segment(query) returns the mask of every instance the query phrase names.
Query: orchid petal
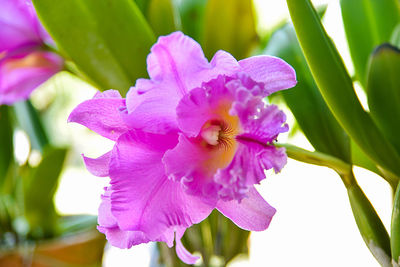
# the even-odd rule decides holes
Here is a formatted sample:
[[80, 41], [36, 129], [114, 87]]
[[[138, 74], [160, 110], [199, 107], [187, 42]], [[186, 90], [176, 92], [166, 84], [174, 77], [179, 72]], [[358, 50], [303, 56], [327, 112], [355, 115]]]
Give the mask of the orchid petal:
[[109, 166], [111, 155], [111, 150], [103, 155], [97, 158], [89, 158], [82, 155], [85, 165], [88, 171], [92, 174], [99, 177], [105, 177], [109, 176]]
[[[204, 123], [212, 117], [212, 111], [209, 105], [206, 92], [203, 88], [196, 88], [182, 98], [178, 105], [176, 110], [178, 119], [179, 128], [185, 133], [189, 136], [194, 137], [198, 135]], [[193, 116], [194, 113], [197, 116]]]
[[43, 30], [40, 24], [33, 6], [29, 1], [23, 0], [0, 0], [0, 41], [0, 52], [17, 48], [26, 45], [40, 44], [42, 41], [41, 35]]
[[262, 55], [263, 56], [256, 56], [245, 59], [238, 61], [243, 71], [248, 75], [255, 81], [264, 83], [264, 97], [269, 95], [277, 91], [287, 89], [292, 87], [296, 85], [296, 74], [294, 70], [291, 66], [281, 59], [275, 57]]
[[237, 151], [231, 163], [227, 168], [218, 170], [214, 177], [214, 181], [220, 185], [221, 187], [218, 192], [220, 199], [227, 200], [231, 200], [233, 199], [240, 200], [246, 197], [248, 192], [248, 188], [255, 184], [259, 184], [262, 180], [266, 178], [264, 170], [274, 168], [275, 172], [279, 172], [288, 160], [284, 148], [277, 148], [271, 145], [265, 145], [250, 141], [246, 142], [239, 140], [239, 143]]
[[235, 138], [239, 144], [234, 157], [230, 164], [227, 168], [218, 170], [214, 178], [215, 182], [222, 186], [218, 193], [221, 199], [226, 200], [236, 199], [239, 200], [246, 196], [248, 187], [258, 183], [265, 178], [265, 170], [273, 168], [275, 172], [279, 172], [287, 162], [287, 157], [284, 148], [277, 148], [271, 143], [277, 138], [278, 134], [287, 131], [288, 127], [285, 123], [286, 118], [283, 112], [274, 105], [265, 106], [261, 99], [253, 96], [248, 92], [242, 94], [238, 93], [243, 96], [236, 99], [231, 112], [239, 116], [241, 123], [242, 133]]
[[215, 78], [220, 74], [224, 74], [228, 75], [240, 70], [240, 67], [235, 59], [228, 53], [221, 51], [217, 52], [210, 63], [206, 59], [199, 44], [192, 39], [179, 32], [176, 32], [164, 37], [160, 37], [158, 41], [152, 48], [147, 60], [148, 66], [148, 70], [151, 80], [139, 79], [134, 87], [130, 89], [127, 95], [127, 105], [129, 116], [132, 118], [127, 120], [132, 128], [141, 129], [152, 132], [164, 133], [178, 128], [176, 118], [176, 107], [181, 97], [189, 92], [193, 89], [201, 86], [201, 84]]
[[[233, 112], [238, 115], [242, 124], [242, 133], [239, 137], [243, 139], [251, 139], [264, 144], [270, 143], [275, 140], [280, 133], [288, 132], [288, 125], [285, 123], [286, 119], [286, 115], [275, 105], [270, 105], [264, 106], [261, 99], [258, 99], [259, 103], [249, 100], [254, 105], [250, 107], [249, 102], [235, 103]], [[251, 112], [254, 110], [254, 106], [259, 108], [255, 112]], [[242, 104], [242, 108], [238, 106]]]
[[177, 255], [184, 263], [189, 264], [195, 264], [200, 257], [192, 255], [183, 245], [181, 241], [181, 239], [185, 231], [180, 229], [176, 231], [176, 235], [175, 239], [176, 245], [176, 251]]
[[154, 133], [166, 133], [175, 130], [177, 127], [175, 111], [175, 107], [179, 100], [179, 96], [174, 92], [172, 93], [161, 85], [154, 84], [151, 80], [140, 79], [136, 81], [136, 85], [129, 90], [126, 96], [128, 112], [125, 118], [125, 122], [130, 128], [139, 129]]
[[120, 114], [120, 109], [125, 107], [125, 100], [121, 98], [117, 92], [113, 90], [102, 93], [97, 93], [94, 98], [86, 101], [77, 106], [71, 113], [68, 119], [68, 122], [75, 122], [81, 124], [103, 136], [112, 140], [117, 140], [119, 136], [128, 130]]
[[117, 222], [115, 218], [111, 212], [111, 201], [110, 197], [111, 193], [111, 190], [106, 188], [103, 196], [102, 194], [102, 201], [99, 207], [99, 211], [98, 222], [99, 223], [98, 230], [106, 235], [107, 240], [109, 241], [111, 245], [122, 249], [131, 247], [142, 243], [146, 243], [150, 241], [144, 234], [143, 232], [137, 231], [124, 231], [119, 228]]
[[217, 200], [217, 192], [220, 184], [215, 183], [213, 177], [217, 170], [226, 168], [232, 160], [236, 148], [235, 144], [230, 147], [209, 150], [207, 147], [203, 146], [198, 138], [188, 138], [182, 134], [179, 137], [179, 142], [176, 147], [166, 152], [163, 158], [167, 175], [172, 179], [180, 182], [189, 194], [201, 197], [206, 197], [211, 205]]
[[111, 245], [122, 249], [130, 248], [135, 245], [146, 243], [150, 242], [150, 240], [145, 236], [143, 232], [137, 231], [124, 231], [117, 227], [111, 228], [107, 228], [99, 226], [97, 228], [100, 232], [105, 234], [108, 241]]
[[162, 160], [165, 166], [165, 173], [170, 179], [181, 183], [186, 192], [192, 195], [202, 196], [205, 195], [211, 199], [212, 199], [211, 195], [215, 195], [214, 190], [207, 185], [212, 185], [210, 179], [210, 174], [208, 174], [207, 170], [202, 170], [201, 167], [205, 161], [209, 159], [209, 154], [199, 146], [194, 143], [185, 136], [181, 134], [179, 137], [179, 144], [166, 152]]
[[25, 54], [21, 56], [10, 57], [0, 60], [0, 104], [13, 104], [14, 102], [24, 100], [28, 98], [32, 91], [42, 84], [57, 72], [61, 71], [63, 64], [62, 58], [55, 54], [47, 52], [34, 52], [29, 54]]
[[179, 128], [188, 136], [194, 137], [198, 135], [202, 127], [207, 121], [214, 120], [223, 120], [224, 115], [229, 115], [227, 114], [223, 114], [221, 106], [226, 105], [228, 110], [233, 100], [232, 96], [225, 86], [227, 78], [223, 76], [220, 76], [208, 83], [203, 84], [203, 87], [194, 89], [183, 97], [179, 103], [176, 109], [178, 120]]
[[201, 221], [209, 215], [213, 207], [204, 203], [202, 199], [185, 193], [180, 183], [169, 180], [164, 173], [164, 168], [161, 160], [165, 151], [176, 145], [177, 139], [177, 134], [161, 135], [152, 134], [139, 131], [130, 131], [120, 137], [113, 151], [110, 167], [110, 173], [112, 193], [112, 213], [118, 222], [120, 229], [127, 231], [140, 231], [153, 241], [161, 240], [172, 246], [175, 228], [186, 228]]
[[107, 90], [103, 92], [97, 91], [93, 97], [93, 99], [98, 99], [102, 98], [109, 99], [122, 99], [121, 95], [120, 95], [119, 91], [115, 90]]
[[[112, 193], [111, 189], [105, 187], [105, 192], [102, 196], [102, 201], [99, 208], [99, 212], [98, 223], [99, 223], [98, 230], [106, 235], [107, 239], [111, 245], [122, 249], [131, 247], [138, 244], [147, 243], [151, 241], [145, 234], [144, 232], [138, 231], [131, 231], [121, 230], [118, 225], [116, 219], [111, 212], [111, 201], [110, 197]], [[193, 264], [200, 258], [190, 254], [182, 244], [181, 239], [185, 231], [185, 228], [179, 227], [175, 230], [176, 251], [179, 258], [183, 261], [188, 264]], [[172, 247], [172, 243], [168, 243], [168, 246]], [[162, 240], [152, 240], [153, 241], [164, 241]]]
[[249, 191], [246, 198], [242, 199], [240, 203], [236, 200], [226, 201], [219, 201], [217, 205], [217, 209], [224, 215], [233, 221], [236, 225], [245, 230], [254, 231], [260, 231], [264, 230], [269, 227], [270, 222], [276, 211], [275, 208], [271, 207], [253, 187]]

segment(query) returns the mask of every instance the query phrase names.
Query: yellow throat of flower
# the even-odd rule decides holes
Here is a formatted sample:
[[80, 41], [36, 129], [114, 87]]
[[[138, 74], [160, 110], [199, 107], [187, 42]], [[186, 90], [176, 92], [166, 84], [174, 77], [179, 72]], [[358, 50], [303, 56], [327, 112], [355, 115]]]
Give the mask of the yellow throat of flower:
[[237, 142], [235, 138], [239, 133], [239, 118], [236, 116], [229, 115], [229, 110], [232, 102], [224, 101], [214, 111], [214, 119], [207, 121], [203, 126], [200, 135], [202, 139], [201, 143], [209, 156], [208, 159], [203, 162], [203, 168], [211, 175], [215, 173], [219, 169], [227, 167], [232, 160], [237, 149]]

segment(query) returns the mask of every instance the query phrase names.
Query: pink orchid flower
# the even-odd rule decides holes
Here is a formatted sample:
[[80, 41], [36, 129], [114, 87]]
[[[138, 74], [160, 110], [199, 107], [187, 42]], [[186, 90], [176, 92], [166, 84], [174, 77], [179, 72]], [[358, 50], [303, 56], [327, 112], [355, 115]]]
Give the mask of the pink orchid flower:
[[284, 148], [277, 148], [272, 144], [279, 134], [288, 130], [284, 113], [275, 106], [264, 103], [262, 99], [274, 92], [292, 87], [296, 84], [295, 72], [289, 65], [280, 59], [268, 56], [256, 56], [237, 62], [228, 52], [218, 51], [209, 63], [205, 57], [199, 44], [179, 31], [158, 39], [147, 59], [149, 79], [139, 79], [124, 100], [117, 91], [111, 90], [96, 94], [93, 99], [85, 101], [75, 108], [69, 117], [69, 121], [79, 123], [116, 142], [111, 151], [96, 159], [84, 157], [87, 169], [96, 176], [110, 176], [110, 185], [105, 190], [99, 210], [98, 229], [104, 233], [111, 244], [120, 248], [126, 248], [151, 241], [166, 242], [171, 248], [175, 238], [177, 255], [186, 263], [193, 264], [198, 260], [183, 247], [181, 240], [186, 228], [203, 220], [216, 208], [240, 227], [247, 230], [260, 231], [268, 227], [275, 211], [259, 194], [253, 186], [265, 178], [264, 170], [273, 168], [278, 173], [285, 164], [287, 159]]
[[53, 53], [45, 51], [43, 47], [45, 43], [51, 43], [51, 39], [39, 22], [31, 1], [25, 0], [0, 0], [0, 104], [12, 104], [17, 101], [23, 100], [28, 98], [32, 91], [63, 68], [63, 59], [59, 56]]

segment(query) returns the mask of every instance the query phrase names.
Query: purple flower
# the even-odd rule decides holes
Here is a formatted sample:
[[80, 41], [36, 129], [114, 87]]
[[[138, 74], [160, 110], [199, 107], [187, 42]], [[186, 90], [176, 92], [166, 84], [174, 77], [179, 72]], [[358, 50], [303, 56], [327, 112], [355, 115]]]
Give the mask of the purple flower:
[[114, 90], [96, 94], [93, 99], [81, 103], [70, 115], [69, 121], [80, 123], [105, 137], [115, 141], [115, 146], [111, 151], [96, 159], [84, 157], [87, 169], [96, 176], [110, 176], [110, 186], [106, 188], [99, 211], [99, 230], [105, 234], [112, 245], [122, 248], [151, 241], [162, 241], [171, 247], [175, 238], [177, 255], [185, 262], [191, 264], [197, 259], [184, 248], [180, 240], [186, 228], [203, 220], [216, 208], [243, 229], [259, 231], [267, 228], [275, 211], [259, 194], [253, 186], [265, 178], [264, 170], [273, 168], [278, 173], [287, 161], [284, 148], [276, 148], [273, 144], [279, 133], [288, 131], [284, 113], [275, 106], [265, 104], [262, 99], [276, 91], [293, 87], [296, 83], [295, 72], [287, 63], [275, 57], [259, 56], [237, 61], [228, 52], [218, 51], [210, 62], [205, 58], [200, 46], [195, 41], [179, 32], [158, 39], [147, 59], [147, 63], [150, 79], [139, 79], [124, 99]]
[[27, 99], [32, 91], [48, 79], [54, 74], [61, 70], [63, 66], [63, 60], [60, 56], [44, 50], [44, 44], [52, 42], [50, 37], [41, 25], [30, 0], [0, 0], [0, 100], [0, 104], [12, 104], [17, 101]]

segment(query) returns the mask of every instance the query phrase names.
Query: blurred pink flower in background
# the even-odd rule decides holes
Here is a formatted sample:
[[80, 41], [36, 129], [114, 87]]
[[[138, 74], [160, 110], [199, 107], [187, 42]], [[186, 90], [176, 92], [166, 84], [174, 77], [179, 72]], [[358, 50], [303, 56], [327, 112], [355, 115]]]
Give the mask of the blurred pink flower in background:
[[17, 101], [27, 99], [33, 90], [47, 80], [53, 75], [61, 70], [63, 66], [63, 59], [55, 53], [45, 51], [44, 45], [53, 42], [39, 21], [31, 1], [25, 0], [0, 0], [0, 104], [12, 104]]
[[139, 79], [124, 99], [114, 90], [96, 94], [93, 99], [81, 103], [70, 115], [69, 121], [79, 123], [114, 141], [115, 145], [111, 151], [96, 159], [84, 157], [86, 168], [96, 176], [109, 176], [111, 181], [102, 198], [102, 203], [99, 209], [98, 229], [105, 234], [112, 245], [122, 248], [151, 241], [161, 241], [172, 247], [175, 238], [177, 255], [186, 263], [193, 264], [197, 259], [184, 248], [180, 240], [187, 228], [205, 219], [215, 208], [243, 229], [261, 231], [268, 227], [275, 211], [259, 194], [253, 186], [265, 178], [264, 169], [273, 169], [278, 173], [286, 163], [285, 148], [277, 148], [272, 144], [279, 134], [288, 130], [285, 114], [275, 106], [264, 103], [262, 99], [274, 92], [292, 87], [296, 84], [295, 72], [287, 63], [275, 57], [259, 56], [237, 61], [228, 52], [218, 51], [210, 62], [205, 58], [200, 45], [179, 31], [158, 39], [147, 59], [147, 65], [150, 79]]

